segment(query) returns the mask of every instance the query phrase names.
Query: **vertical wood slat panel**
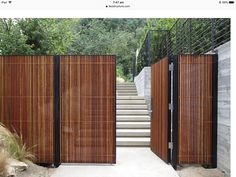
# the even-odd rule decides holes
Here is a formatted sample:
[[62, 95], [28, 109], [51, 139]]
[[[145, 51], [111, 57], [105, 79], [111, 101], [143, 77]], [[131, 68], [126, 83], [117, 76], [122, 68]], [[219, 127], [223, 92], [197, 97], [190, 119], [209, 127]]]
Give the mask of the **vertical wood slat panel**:
[[151, 150], [156, 154], [162, 159], [167, 162], [168, 156], [168, 102], [168, 58], [164, 58], [159, 61], [151, 66], [151, 90], [152, 108], [151, 129]]
[[61, 59], [61, 136], [61, 159], [62, 163], [115, 163], [115, 155], [116, 141], [115, 132], [116, 128], [115, 121], [115, 109], [116, 103], [115, 82], [116, 78], [115, 73], [115, 60], [114, 56], [62, 56]]
[[178, 120], [179, 124], [178, 153], [178, 164], [189, 164], [193, 163], [198, 164], [212, 164], [212, 73], [213, 55], [179, 55], [179, 64], [178, 68], [179, 72], [179, 97]]
[[0, 122], [12, 131], [16, 130], [17, 134], [22, 134], [23, 140], [26, 144], [27, 147], [35, 146], [32, 150], [36, 155], [38, 163], [53, 163], [54, 157], [54, 134], [53, 130], [54, 122], [54, 98], [53, 75], [53, 56], [0, 56]]

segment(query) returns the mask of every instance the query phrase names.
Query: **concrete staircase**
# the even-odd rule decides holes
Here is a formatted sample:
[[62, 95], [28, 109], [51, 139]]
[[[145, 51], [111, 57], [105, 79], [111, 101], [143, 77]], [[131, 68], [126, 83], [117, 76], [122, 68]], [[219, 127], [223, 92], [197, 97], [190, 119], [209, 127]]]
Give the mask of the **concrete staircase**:
[[124, 83], [120, 84], [117, 84], [117, 118], [117, 146], [120, 147], [145, 147], [150, 146], [150, 117], [148, 111], [147, 105], [143, 97], [137, 95], [137, 91], [134, 83]]

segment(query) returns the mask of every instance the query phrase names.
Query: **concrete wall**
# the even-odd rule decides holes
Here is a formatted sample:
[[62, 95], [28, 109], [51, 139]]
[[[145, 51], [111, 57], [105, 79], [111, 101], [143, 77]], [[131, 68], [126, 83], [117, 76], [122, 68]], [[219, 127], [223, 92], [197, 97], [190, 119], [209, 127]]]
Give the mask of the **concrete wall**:
[[150, 109], [151, 91], [151, 80], [150, 82], [151, 76], [151, 68], [149, 67], [144, 67], [140, 73], [134, 78], [134, 82], [136, 86], [137, 90], [139, 96], [144, 96], [144, 98], [146, 101], [148, 105], [149, 110]]
[[229, 177], [230, 175], [230, 42], [229, 42], [222, 45], [217, 48], [216, 49], [218, 53], [218, 107], [218, 136], [217, 161], [218, 161], [217, 165], [219, 169], [223, 170]]

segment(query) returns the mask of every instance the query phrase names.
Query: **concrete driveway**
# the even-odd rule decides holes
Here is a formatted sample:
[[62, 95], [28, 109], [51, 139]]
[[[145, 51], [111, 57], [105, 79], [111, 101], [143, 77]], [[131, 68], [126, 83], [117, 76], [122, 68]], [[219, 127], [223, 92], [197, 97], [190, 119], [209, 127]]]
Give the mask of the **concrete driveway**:
[[153, 153], [151, 152], [150, 148], [133, 148], [117, 148], [117, 163], [114, 165], [99, 165], [87, 164], [89, 165], [81, 164], [63, 164], [53, 172], [51, 177], [178, 177], [177, 172], [169, 165], [164, 162]]

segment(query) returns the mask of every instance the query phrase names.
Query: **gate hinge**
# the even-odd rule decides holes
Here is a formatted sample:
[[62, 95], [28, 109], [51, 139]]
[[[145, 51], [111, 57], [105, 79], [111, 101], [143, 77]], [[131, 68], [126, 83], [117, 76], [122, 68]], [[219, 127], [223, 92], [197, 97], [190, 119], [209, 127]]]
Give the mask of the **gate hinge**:
[[173, 104], [169, 103], [169, 110], [173, 110], [174, 107]]
[[173, 149], [173, 142], [168, 142], [168, 147], [169, 149]]
[[172, 63], [170, 64], [169, 65], [169, 71], [173, 71], [174, 69], [174, 64]]

